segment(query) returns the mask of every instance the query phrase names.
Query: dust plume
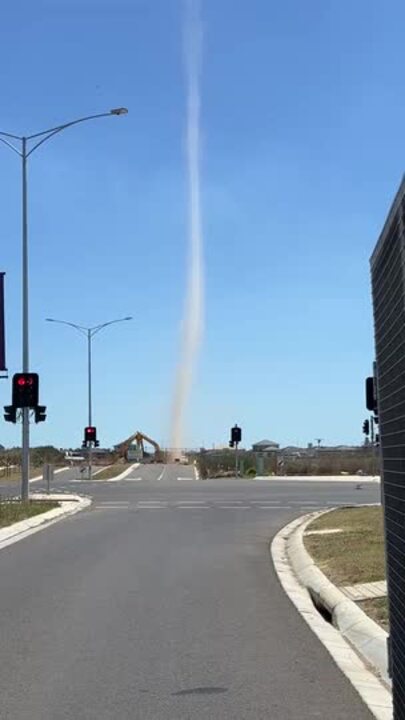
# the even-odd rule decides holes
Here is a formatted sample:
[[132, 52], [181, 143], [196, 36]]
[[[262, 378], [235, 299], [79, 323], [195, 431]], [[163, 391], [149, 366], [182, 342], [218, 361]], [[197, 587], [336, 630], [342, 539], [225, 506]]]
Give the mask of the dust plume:
[[185, 0], [185, 30], [184, 34], [185, 64], [187, 87], [186, 157], [187, 161], [189, 250], [187, 290], [183, 321], [181, 354], [177, 372], [172, 413], [171, 438], [171, 447], [177, 449], [183, 447], [183, 438], [185, 414], [191, 390], [194, 370], [197, 358], [202, 333], [203, 317], [203, 269], [202, 248], [203, 244], [200, 187], [200, 85], [202, 42], [202, 27], [199, 0]]

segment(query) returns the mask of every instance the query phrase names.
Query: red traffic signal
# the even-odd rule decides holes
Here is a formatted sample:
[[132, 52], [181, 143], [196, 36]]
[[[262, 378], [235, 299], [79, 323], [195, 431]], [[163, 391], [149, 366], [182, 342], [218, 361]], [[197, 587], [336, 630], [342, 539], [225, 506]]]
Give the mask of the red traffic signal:
[[37, 373], [17, 373], [13, 376], [12, 389], [12, 404], [14, 408], [34, 408], [38, 406], [39, 392], [39, 378]]
[[92, 426], [86, 426], [84, 432], [84, 439], [85, 443], [96, 442], [97, 438], [96, 427]]

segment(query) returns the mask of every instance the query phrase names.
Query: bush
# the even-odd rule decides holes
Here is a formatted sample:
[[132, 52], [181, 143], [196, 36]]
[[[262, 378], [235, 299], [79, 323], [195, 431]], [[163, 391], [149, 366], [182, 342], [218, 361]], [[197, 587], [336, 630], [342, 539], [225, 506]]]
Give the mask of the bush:
[[247, 477], [255, 477], [256, 475], [256, 469], [252, 467], [251, 467], [247, 469], [246, 473], [245, 473]]

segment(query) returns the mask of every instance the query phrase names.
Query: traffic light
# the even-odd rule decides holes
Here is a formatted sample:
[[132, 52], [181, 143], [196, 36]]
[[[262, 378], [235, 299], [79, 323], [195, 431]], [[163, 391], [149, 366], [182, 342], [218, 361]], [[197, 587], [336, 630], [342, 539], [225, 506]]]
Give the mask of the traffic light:
[[37, 373], [17, 373], [13, 375], [12, 388], [12, 404], [14, 408], [35, 408], [38, 406], [39, 392], [39, 378]]
[[11, 406], [4, 406], [4, 420], [8, 422], [16, 423], [16, 409], [14, 406], [10, 405]]
[[370, 431], [370, 423], [368, 419], [366, 419], [363, 423], [363, 433], [367, 436], [369, 435]]
[[87, 426], [84, 430], [84, 441], [83, 445], [87, 447], [93, 442], [96, 446], [97, 440], [97, 434], [96, 427], [92, 426]]
[[229, 442], [229, 447], [232, 448], [234, 447], [234, 442], [235, 441], [231, 440]]
[[239, 428], [236, 424], [231, 430], [231, 441], [236, 444], [241, 442], [242, 437], [242, 433], [241, 428]]
[[42, 406], [38, 405], [34, 410], [35, 410], [35, 423], [37, 423], [42, 422], [46, 420], [46, 406]]
[[375, 382], [375, 378], [372, 376], [366, 378], [366, 409], [377, 414], [377, 403]]

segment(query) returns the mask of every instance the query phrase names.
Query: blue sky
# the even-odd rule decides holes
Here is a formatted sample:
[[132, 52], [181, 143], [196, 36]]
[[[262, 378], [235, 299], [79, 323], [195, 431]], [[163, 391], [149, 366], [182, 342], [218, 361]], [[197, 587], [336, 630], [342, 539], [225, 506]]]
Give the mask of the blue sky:
[[[405, 8], [399, 0], [283, 1], [203, 0], [204, 48], [202, 91], [203, 166], [202, 170], [206, 287], [205, 335], [187, 421], [187, 446], [227, 442], [229, 427], [237, 422], [243, 427], [245, 444], [267, 437], [285, 444], [310, 442], [321, 436], [326, 443], [359, 442], [365, 413], [363, 383], [374, 359], [368, 260], [403, 172], [405, 96], [403, 89], [403, 32]], [[31, 369], [40, 372], [42, 402], [48, 406], [48, 421], [32, 430], [32, 444], [79, 445], [86, 420], [86, 351], [84, 339], [68, 328], [45, 323], [48, 315], [89, 326], [132, 313], [135, 321], [107, 329], [94, 340], [94, 418], [102, 445], [112, 445], [139, 428], [164, 444], [168, 441], [170, 409], [182, 318], [187, 247], [187, 195], [184, 152], [185, 92], [181, 35], [183, 11], [182, 0], [59, 0], [52, 2], [17, 0], [4, 6], [0, 31], [1, 129], [18, 134], [35, 132], [66, 120], [123, 105], [130, 109], [128, 117], [103, 119], [65, 132], [33, 155], [29, 170], [31, 330]], [[0, 269], [6, 272], [7, 357], [10, 374], [20, 370], [20, 170], [17, 156], [0, 147], [1, 246]], [[19, 444], [20, 428], [1, 423], [0, 444]], [[10, 401], [10, 382], [0, 381], [1, 405]]]

